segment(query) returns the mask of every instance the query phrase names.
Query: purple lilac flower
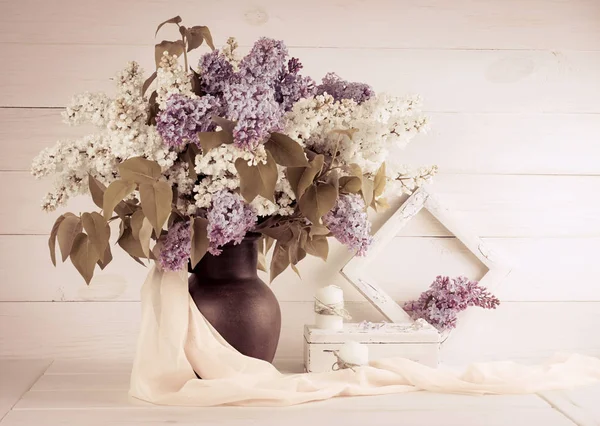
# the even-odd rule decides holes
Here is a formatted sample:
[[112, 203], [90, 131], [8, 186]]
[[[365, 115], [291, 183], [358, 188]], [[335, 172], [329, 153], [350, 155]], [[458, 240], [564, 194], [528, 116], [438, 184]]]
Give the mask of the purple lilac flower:
[[265, 83], [256, 82], [251, 84], [246, 82], [232, 84], [226, 87], [224, 93], [224, 101], [226, 105], [228, 118], [237, 122], [233, 132], [234, 142], [238, 147], [250, 150], [255, 149], [270, 133], [282, 130], [283, 109], [275, 100], [273, 88]]
[[316, 84], [312, 78], [297, 74], [303, 66], [297, 58], [291, 58], [288, 62], [287, 71], [283, 71], [275, 88], [275, 97], [277, 102], [281, 104], [284, 111], [289, 111], [295, 102], [302, 98], [307, 98], [316, 94]]
[[190, 141], [195, 141], [197, 132], [208, 131], [215, 127], [212, 121], [212, 114], [219, 114], [219, 103], [216, 97], [209, 95], [198, 98], [192, 99], [180, 94], [172, 94], [167, 101], [166, 109], [159, 114], [156, 119], [157, 123], [157, 130], [167, 145], [173, 147], [183, 145]]
[[253, 228], [257, 220], [257, 215], [254, 209], [244, 201], [240, 195], [223, 190], [214, 194], [212, 200], [212, 205], [207, 214], [208, 224], [207, 230], [209, 242], [209, 246], [208, 251], [214, 255], [219, 255], [222, 251], [218, 248], [232, 241], [235, 244], [240, 244], [247, 232]]
[[161, 249], [158, 260], [163, 269], [169, 271], [177, 271], [186, 267], [191, 251], [191, 236], [189, 222], [185, 221], [174, 223], [169, 229]]
[[363, 199], [359, 196], [354, 194], [346, 194], [339, 197], [334, 208], [323, 217], [323, 223], [328, 228], [335, 238], [352, 250], [356, 250], [358, 256], [364, 256], [373, 240], [370, 234], [371, 224], [368, 219]]
[[463, 276], [452, 278], [445, 276], [438, 276], [427, 291], [423, 292], [417, 300], [408, 302], [403, 307], [413, 319], [423, 318], [440, 331], [448, 330], [456, 327], [458, 313], [466, 309], [470, 306], [478, 306], [485, 309], [494, 309], [499, 305], [500, 301], [476, 281], [471, 281]]
[[227, 85], [229, 85], [234, 75], [234, 71], [233, 67], [224, 56], [220, 54], [219, 50], [215, 50], [210, 53], [203, 55], [199, 61], [200, 77], [202, 88], [205, 92], [214, 95], [222, 93]]
[[355, 101], [359, 104], [371, 98], [375, 94], [372, 88], [368, 85], [364, 83], [353, 82], [349, 82], [340, 78], [336, 73], [328, 73], [323, 79], [321, 85], [317, 86], [317, 94], [321, 94], [326, 93], [330, 95], [337, 101], [344, 99], [351, 99]]
[[244, 57], [240, 63], [240, 69], [239, 74], [241, 78], [249, 82], [260, 81], [269, 83], [275, 81], [279, 76], [281, 71], [284, 67], [286, 58], [288, 54], [287, 48], [282, 41], [266, 38], [260, 38], [253, 46], [249, 54]]

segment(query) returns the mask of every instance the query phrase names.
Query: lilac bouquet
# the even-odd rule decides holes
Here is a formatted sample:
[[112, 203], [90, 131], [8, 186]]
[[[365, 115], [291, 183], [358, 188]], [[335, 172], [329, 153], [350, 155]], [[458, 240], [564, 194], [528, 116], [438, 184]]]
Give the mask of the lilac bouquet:
[[414, 320], [422, 318], [441, 331], [446, 331], [456, 327], [458, 313], [465, 310], [471, 306], [477, 306], [486, 309], [495, 309], [501, 302], [484, 287], [479, 286], [478, 282], [470, 280], [463, 276], [452, 278], [445, 276], [438, 276], [427, 291], [423, 292], [417, 300], [408, 302], [404, 305], [404, 309]]
[[[132, 62], [116, 77], [116, 94], [86, 93], [76, 96], [63, 114], [67, 124], [92, 123], [99, 131], [78, 140], [61, 141], [37, 155], [31, 170], [36, 177], [55, 175], [55, 188], [42, 200], [44, 210], [53, 211], [78, 194], [89, 194], [101, 212], [60, 215], [52, 230], [49, 243], [53, 263], [57, 240], [63, 261], [69, 258], [89, 284], [96, 266], [103, 268], [112, 260], [109, 222], [119, 221], [120, 230], [117, 243], [136, 260], [155, 259], [164, 270], [177, 270], [196, 265], [205, 254], [219, 255], [224, 244], [238, 244], [249, 231], [262, 234], [262, 248], [274, 247], [271, 264], [271, 279], [309, 254], [327, 259], [328, 239], [331, 235], [360, 255], [365, 255], [372, 240], [366, 209], [384, 210], [386, 187], [409, 193], [436, 173], [436, 166], [413, 169], [386, 160], [391, 148], [405, 145], [417, 134], [427, 130], [427, 118], [421, 114], [419, 97], [400, 98], [374, 92], [368, 84], [349, 82], [330, 72], [319, 83], [302, 73], [302, 63], [289, 55], [283, 42], [262, 37], [244, 57], [239, 58], [236, 40], [230, 38], [221, 49], [215, 49], [209, 29], [203, 26], [185, 27], [178, 16], [159, 25], [178, 25], [182, 40], [163, 41], [155, 46], [156, 71], [146, 80], [138, 63]], [[188, 54], [205, 43], [212, 50], [202, 55], [196, 68], [188, 65]]]

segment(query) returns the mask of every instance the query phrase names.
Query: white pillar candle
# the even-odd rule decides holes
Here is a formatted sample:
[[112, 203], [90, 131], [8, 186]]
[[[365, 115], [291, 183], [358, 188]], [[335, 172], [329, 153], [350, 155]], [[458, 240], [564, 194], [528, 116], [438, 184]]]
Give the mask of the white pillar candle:
[[[316, 303], [321, 303], [325, 305], [332, 305], [337, 308], [344, 308], [343, 291], [340, 287], [334, 285], [330, 285], [325, 287], [318, 289], [316, 293]], [[336, 315], [327, 315], [316, 313], [315, 318], [316, 327], [320, 329], [343, 329], [343, 317]]]
[[354, 341], [347, 341], [341, 348], [338, 352], [339, 358], [344, 362], [349, 364], [360, 365], [368, 365], [369, 361], [368, 350], [368, 346], [359, 343]]

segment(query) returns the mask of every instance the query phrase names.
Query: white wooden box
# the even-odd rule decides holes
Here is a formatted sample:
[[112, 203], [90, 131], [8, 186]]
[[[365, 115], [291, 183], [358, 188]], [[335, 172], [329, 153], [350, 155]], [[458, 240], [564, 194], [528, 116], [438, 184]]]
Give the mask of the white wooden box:
[[424, 321], [418, 321], [413, 323], [388, 323], [376, 330], [362, 328], [356, 323], [345, 323], [343, 329], [337, 330], [319, 329], [311, 325], [306, 325], [304, 332], [304, 366], [306, 372], [322, 372], [331, 371], [332, 367], [337, 360], [335, 354], [327, 351], [339, 350], [345, 342], [353, 340], [369, 346], [369, 361], [393, 357], [403, 357], [433, 367], [437, 367], [439, 361], [440, 335], [436, 329]]

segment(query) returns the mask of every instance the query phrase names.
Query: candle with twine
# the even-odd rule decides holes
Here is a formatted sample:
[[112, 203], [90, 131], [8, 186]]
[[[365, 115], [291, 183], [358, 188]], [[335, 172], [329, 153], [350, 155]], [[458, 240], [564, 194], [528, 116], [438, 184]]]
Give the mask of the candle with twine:
[[320, 329], [342, 329], [344, 319], [351, 319], [351, 317], [344, 307], [343, 291], [340, 287], [333, 285], [329, 285], [318, 290], [315, 297], [315, 303], [314, 307], [315, 313], [315, 319], [316, 327]]

